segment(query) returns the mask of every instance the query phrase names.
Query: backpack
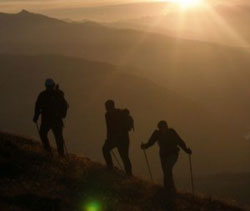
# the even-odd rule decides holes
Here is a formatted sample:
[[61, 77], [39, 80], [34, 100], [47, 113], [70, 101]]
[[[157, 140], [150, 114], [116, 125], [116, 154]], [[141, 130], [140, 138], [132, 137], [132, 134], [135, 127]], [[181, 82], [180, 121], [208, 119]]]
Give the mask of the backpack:
[[134, 121], [131, 115], [130, 116], [130, 111], [127, 109], [123, 109], [121, 110], [120, 111], [120, 120], [121, 126], [123, 131], [129, 132], [133, 130], [134, 130]]
[[56, 86], [55, 93], [56, 103], [55, 101], [56, 105], [57, 115], [58, 117], [63, 119], [66, 118], [67, 114], [67, 111], [69, 107], [69, 105], [65, 98], [64, 97], [64, 92], [61, 90], [60, 90], [58, 86]]

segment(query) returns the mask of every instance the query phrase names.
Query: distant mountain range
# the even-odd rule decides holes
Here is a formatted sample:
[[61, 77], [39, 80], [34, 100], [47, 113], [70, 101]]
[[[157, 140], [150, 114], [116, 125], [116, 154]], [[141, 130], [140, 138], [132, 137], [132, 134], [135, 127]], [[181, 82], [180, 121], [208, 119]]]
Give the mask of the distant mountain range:
[[[70, 133], [77, 141], [94, 139], [99, 141], [99, 147], [104, 135], [104, 128], [100, 129], [97, 136], [91, 137], [96, 124], [103, 121], [103, 102], [108, 98], [114, 98], [124, 106], [131, 108], [138, 121], [139, 129], [136, 139], [140, 142], [148, 137], [158, 121], [163, 118], [169, 121], [193, 147], [198, 156], [196, 164], [198, 171], [244, 170], [249, 162], [249, 141], [245, 140], [245, 135], [250, 131], [249, 98], [250, 60], [249, 50], [204, 42], [174, 38], [154, 33], [125, 29], [116, 29], [92, 22], [80, 23], [71, 23], [24, 11], [16, 14], [0, 14], [0, 53], [4, 54], [1, 58], [1, 79], [3, 102], [1, 112], [2, 121], [1, 126], [7, 129], [16, 129], [20, 132], [29, 132], [31, 128], [26, 127], [32, 117], [32, 107], [37, 93], [42, 88], [43, 80], [50, 75], [57, 78], [63, 83], [66, 91], [72, 99], [74, 117], [69, 121], [72, 126], [76, 121], [78, 126], [70, 129]], [[24, 126], [22, 130], [12, 124], [18, 116]], [[51, 56], [47, 59], [33, 56], [38, 54], [51, 55], [64, 55], [57, 57]], [[119, 74], [114, 76], [111, 72], [104, 74], [103, 69], [110, 69]], [[81, 138], [82, 131], [88, 131], [88, 135]], [[15, 109], [18, 103], [22, 104], [19, 111]], [[103, 123], [96, 128], [101, 128]], [[74, 59], [67, 57], [79, 57]], [[91, 64], [96, 67], [91, 68]]]
[[61, 9], [56, 8], [47, 10], [42, 8], [42, 13], [55, 17], [60, 18], [69, 18], [74, 20], [79, 21], [83, 19], [90, 19], [94, 21], [100, 22], [104, 21], [105, 22], [110, 22], [122, 20], [125, 20], [129, 18], [138, 18], [149, 15], [158, 15], [162, 13], [162, 9], [167, 6], [171, 6], [170, 2], [156, 1], [152, 2], [152, 1], [145, 2], [141, 1], [142, 2], [131, 1], [127, 3], [116, 2], [113, 4], [108, 4], [100, 6], [84, 7], [79, 6], [71, 8], [59, 8]]
[[159, 1], [129, 3], [125, 4], [117, 3], [113, 5], [90, 7], [62, 8], [58, 9], [42, 10], [45, 14], [63, 19], [68, 18], [76, 21], [85, 20], [90, 20], [106, 24], [120, 28], [128, 28], [166, 34], [167, 35], [187, 39], [215, 42], [232, 46], [244, 46], [250, 42], [249, 36], [250, 32], [248, 25], [248, 21], [250, 14], [250, 7], [247, 1], [206, 1], [208, 7], [200, 7], [184, 11], [180, 11], [178, 6], [174, 3]]
[[[153, 9], [152, 13], [144, 9], [144, 4], [141, 5], [141, 11], [145, 11], [145, 14], [138, 12], [138, 17], [130, 16], [126, 18], [115, 20], [111, 23], [105, 23], [109, 26], [112, 26], [118, 28], [127, 28], [146, 31], [147, 32], [151, 32], [165, 34], [169, 36], [187, 39], [212, 42], [232, 46], [250, 47], [250, 30], [248, 25], [248, 21], [250, 17], [250, 9], [249, 5], [240, 4], [234, 5], [220, 4], [201, 8], [197, 8], [184, 11], [180, 11], [169, 4], [159, 3], [152, 3], [153, 7], [159, 6], [157, 12]], [[131, 8], [132, 14], [135, 13]], [[100, 18], [98, 21], [103, 22]], [[126, 11], [126, 7], [124, 7], [124, 11]]]
[[[248, 84], [248, 72], [243, 73], [250, 65], [248, 50], [209, 43], [208, 42], [194, 41], [174, 38], [158, 34], [125, 29], [116, 29], [104, 26], [93, 22], [79, 23], [69, 23], [44, 16], [30, 13], [25, 10], [17, 14], [1, 14], [0, 19], [0, 53], [5, 54], [58, 54], [67, 56], [80, 57], [90, 60], [101, 61], [118, 65], [132, 66], [138, 69], [137, 73], [154, 81], [191, 97], [200, 101], [206, 100], [211, 96], [213, 101], [214, 90], [209, 87], [212, 81], [215, 91], [230, 89], [232, 81], [236, 86], [238, 83], [241, 88], [243, 84]], [[225, 80], [223, 79], [226, 74], [231, 79]], [[241, 68], [241, 72], [242, 78], [238, 75]], [[192, 80], [198, 76], [199, 80]]]

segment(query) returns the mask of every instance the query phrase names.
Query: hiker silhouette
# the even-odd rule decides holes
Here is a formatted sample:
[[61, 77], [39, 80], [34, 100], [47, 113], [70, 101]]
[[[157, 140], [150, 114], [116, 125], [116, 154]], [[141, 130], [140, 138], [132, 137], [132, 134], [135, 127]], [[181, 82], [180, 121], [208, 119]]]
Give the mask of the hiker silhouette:
[[38, 97], [35, 106], [35, 112], [33, 120], [36, 124], [41, 113], [41, 125], [39, 131], [41, 140], [45, 150], [51, 153], [51, 147], [48, 138], [48, 133], [51, 129], [55, 137], [58, 152], [60, 156], [64, 156], [64, 148], [63, 127], [64, 127], [62, 119], [66, 117], [68, 106], [68, 104], [64, 97], [64, 93], [60, 90], [58, 84], [57, 87], [52, 79], [46, 79], [45, 84], [46, 90], [41, 92]]
[[130, 114], [129, 110], [125, 109], [124, 110], [115, 108], [115, 102], [112, 100], [108, 100], [105, 104], [106, 112], [105, 116], [107, 129], [107, 138], [103, 146], [103, 154], [108, 168], [111, 169], [113, 168], [113, 163], [112, 159], [111, 154], [112, 149], [117, 148], [125, 168], [127, 175], [132, 176], [132, 168], [131, 163], [129, 157], [129, 131], [130, 131], [135, 128], [134, 127], [133, 119], [130, 115]]
[[186, 153], [191, 154], [192, 154], [191, 148], [187, 148], [187, 147], [185, 143], [176, 132], [174, 129], [170, 128], [169, 129], [166, 121], [160, 121], [158, 124], [158, 130], [155, 130], [149, 140], [148, 143], [144, 144], [141, 145], [141, 149], [146, 149], [158, 142], [160, 149], [160, 156], [162, 168], [164, 175], [164, 186], [167, 191], [174, 193], [176, 192], [172, 171], [174, 166], [178, 159], [179, 151], [179, 147], [183, 149]]

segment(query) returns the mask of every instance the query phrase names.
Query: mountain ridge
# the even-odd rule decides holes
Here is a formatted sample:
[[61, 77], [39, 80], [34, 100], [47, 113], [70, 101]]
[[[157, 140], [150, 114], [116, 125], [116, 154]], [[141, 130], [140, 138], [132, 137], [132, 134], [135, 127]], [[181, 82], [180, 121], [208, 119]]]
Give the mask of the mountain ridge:
[[[97, 26], [103, 29], [107, 29], [113, 31], [113, 32], [118, 31], [120, 31], [124, 33], [134, 32], [135, 33], [144, 33], [144, 30], [139, 28], [138, 29], [127, 27], [128, 28], [120, 27], [122, 28], [116, 27], [116, 23], [119, 23], [117, 22], [112, 22], [108, 24], [101, 22], [95, 21], [88, 19], [83, 19], [83, 21], [76, 21], [65, 19], [60, 19], [41, 14], [42, 13], [35, 13], [25, 9], [24, 9], [19, 12], [15, 13], [10, 13], [0, 12], [0, 24], [1, 26], [1, 21], [6, 20], [6, 18], [12, 18], [8, 21], [11, 21], [10, 24], [15, 24], [14, 20], [23, 19], [22, 21], [28, 21], [29, 19], [29, 22], [36, 21], [38, 23], [43, 21], [47, 23], [56, 24], [72, 25], [81, 27], [90, 25], [95, 26]], [[171, 39], [172, 40], [177, 40], [189, 42], [192, 44], [198, 43], [202, 44], [206, 44], [214, 46], [222, 46], [233, 49], [244, 49], [243, 47], [235, 46], [230, 46], [223, 44], [217, 43], [201, 40], [195, 40], [187, 38], [183, 38], [179, 37], [169, 36], [166, 34], [158, 32], [150, 31], [152, 32], [147, 32], [150, 34]], [[141, 20], [139, 19], [132, 19], [132, 21], [135, 20]]]
[[[3, 27], [5, 23], [6, 24], [7, 24], [24, 23], [29, 24], [33, 22], [41, 23], [45, 24], [45, 23], [47, 24], [52, 23], [50, 24], [60, 23], [64, 22], [60, 20], [55, 18], [52, 18], [48, 16], [37, 13], [34, 13], [24, 9], [19, 12], [15, 13], [6, 13], [0, 12], [0, 20]], [[7, 22], [8, 20], [8, 23]]]

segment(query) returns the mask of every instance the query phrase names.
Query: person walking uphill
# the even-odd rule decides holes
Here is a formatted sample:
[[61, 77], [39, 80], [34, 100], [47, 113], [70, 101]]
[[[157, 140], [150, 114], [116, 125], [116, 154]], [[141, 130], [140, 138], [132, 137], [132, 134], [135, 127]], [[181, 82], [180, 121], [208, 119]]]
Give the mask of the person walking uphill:
[[115, 104], [113, 100], [108, 100], [105, 104], [106, 109], [105, 120], [106, 118], [107, 134], [107, 138], [103, 146], [103, 154], [108, 168], [111, 169], [113, 168], [113, 163], [111, 155], [111, 152], [113, 148], [117, 147], [119, 153], [125, 168], [127, 175], [132, 176], [132, 168], [131, 163], [129, 157], [129, 131], [130, 131], [135, 128], [134, 127], [133, 123], [133, 119], [130, 115], [128, 110], [127, 109], [121, 110], [123, 109], [117, 109], [115, 108]]
[[141, 149], [146, 149], [158, 142], [160, 149], [160, 155], [161, 163], [164, 175], [164, 186], [167, 191], [175, 193], [174, 192], [176, 191], [172, 171], [174, 166], [178, 159], [179, 149], [180, 151], [179, 147], [183, 149], [186, 153], [191, 154], [192, 154], [191, 148], [187, 148], [186, 144], [184, 142], [179, 136], [174, 129], [168, 128], [167, 122], [165, 121], [160, 121], [158, 124], [158, 130], [155, 130], [152, 135], [148, 142], [149, 143], [143, 144], [141, 145]]
[[36, 125], [41, 113], [41, 118], [40, 135], [43, 146], [46, 151], [51, 152], [51, 147], [48, 138], [48, 133], [51, 129], [55, 137], [58, 152], [60, 156], [64, 156], [64, 148], [63, 129], [64, 125], [63, 124], [63, 120], [66, 116], [68, 107], [68, 104], [64, 97], [64, 93], [57, 87], [57, 89], [53, 79], [46, 79], [45, 84], [46, 90], [40, 93], [37, 99], [35, 106], [35, 113], [33, 119]]

